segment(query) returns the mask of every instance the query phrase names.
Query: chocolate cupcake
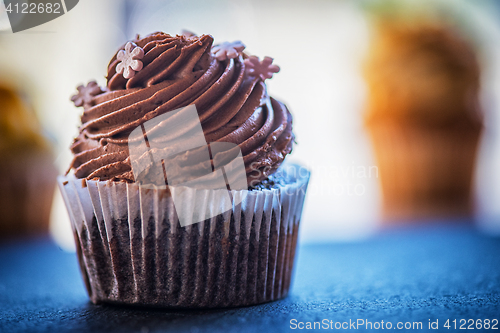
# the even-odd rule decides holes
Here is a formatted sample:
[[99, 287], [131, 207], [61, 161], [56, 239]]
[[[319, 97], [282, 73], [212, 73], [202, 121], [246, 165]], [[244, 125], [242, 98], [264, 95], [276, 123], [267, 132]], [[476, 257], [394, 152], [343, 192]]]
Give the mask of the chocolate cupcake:
[[83, 277], [92, 303], [101, 302], [164, 307], [193, 308], [226, 307], [249, 305], [275, 300], [286, 296], [290, 286], [298, 229], [309, 173], [296, 165], [280, 165], [293, 146], [292, 118], [285, 105], [269, 96], [264, 81], [279, 69], [268, 56], [262, 60], [242, 53], [244, 45], [238, 42], [213, 45], [213, 36], [173, 36], [159, 32], [128, 42], [118, 50], [108, 65], [107, 86], [101, 89], [94, 81], [80, 88], [72, 100], [84, 109], [80, 131], [71, 148], [74, 155], [69, 174], [58, 179], [70, 216]]
[[57, 170], [54, 164], [54, 155], [47, 138], [43, 135], [41, 127], [31, 107], [18, 91], [7, 85], [0, 85], [0, 224], [0, 240], [9, 238], [33, 235], [48, 234], [52, 200], [56, 185]]
[[445, 24], [423, 19], [404, 20], [394, 18], [377, 21], [376, 31], [366, 63], [365, 71], [368, 87], [368, 104], [365, 115], [366, 124], [371, 137], [380, 171], [385, 217], [386, 221], [396, 221], [447, 216], [467, 216], [472, 214], [472, 183], [477, 151], [482, 127], [482, 121], [479, 97], [480, 71], [474, 48], [457, 30]]

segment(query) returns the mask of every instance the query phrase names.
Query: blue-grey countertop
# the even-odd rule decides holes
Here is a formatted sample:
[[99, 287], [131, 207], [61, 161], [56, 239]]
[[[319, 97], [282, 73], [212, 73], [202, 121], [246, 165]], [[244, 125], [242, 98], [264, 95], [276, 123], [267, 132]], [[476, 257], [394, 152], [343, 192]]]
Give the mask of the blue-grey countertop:
[[[285, 300], [244, 308], [195, 311], [175, 311], [90, 304], [87, 297], [74, 254], [64, 252], [47, 238], [18, 241], [0, 244], [0, 332], [245, 332], [311, 331], [304, 329], [316, 322], [317, 330], [336, 331], [334, 327], [361, 331], [372, 328], [377, 331], [391, 327], [397, 330], [397, 325], [415, 325], [414, 332], [422, 322], [422, 331], [428, 330], [430, 322], [438, 326], [440, 331], [453, 331], [455, 318], [457, 330], [461, 326], [475, 329], [489, 327], [487, 331], [500, 332], [500, 322], [495, 326], [495, 320], [500, 321], [500, 239], [482, 235], [469, 226], [448, 224], [436, 226], [404, 228], [383, 231], [367, 240], [348, 243], [309, 244], [299, 247], [292, 290]], [[449, 318], [450, 329], [444, 326]]]

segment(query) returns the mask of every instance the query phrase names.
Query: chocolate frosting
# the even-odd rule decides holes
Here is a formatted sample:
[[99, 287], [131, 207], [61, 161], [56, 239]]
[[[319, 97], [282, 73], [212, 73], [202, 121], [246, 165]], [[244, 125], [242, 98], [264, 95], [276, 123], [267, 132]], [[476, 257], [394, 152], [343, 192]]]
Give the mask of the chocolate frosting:
[[385, 121], [433, 126], [445, 126], [461, 124], [476, 127], [482, 122], [481, 109], [479, 101], [480, 79], [480, 69], [473, 45], [452, 28], [439, 22], [433, 23], [419, 20], [415, 21], [384, 18], [382, 22], [377, 23], [370, 51], [365, 64], [365, 75], [368, 85], [368, 106], [365, 120], [369, 124]]
[[[220, 61], [215, 58], [211, 51], [213, 40], [211, 35], [193, 36], [171, 36], [159, 31], [143, 38], [137, 37], [131, 42], [144, 50], [143, 67], [128, 79], [115, 71], [119, 61], [116, 53], [108, 65], [107, 88], [92, 98], [91, 103], [85, 103], [80, 132], [71, 147], [74, 157], [71, 166], [77, 178], [134, 182], [128, 146], [128, 136], [136, 128], [150, 119], [170, 111], [193, 104], [196, 106], [205, 137], [207, 142], [229, 142], [239, 146], [242, 153], [249, 186], [256, 185], [276, 171], [292, 148], [294, 137], [292, 130], [292, 117], [284, 104], [268, 96], [264, 81], [245, 70], [245, 54], [240, 54], [235, 58]], [[124, 44], [119, 51], [126, 49]]]

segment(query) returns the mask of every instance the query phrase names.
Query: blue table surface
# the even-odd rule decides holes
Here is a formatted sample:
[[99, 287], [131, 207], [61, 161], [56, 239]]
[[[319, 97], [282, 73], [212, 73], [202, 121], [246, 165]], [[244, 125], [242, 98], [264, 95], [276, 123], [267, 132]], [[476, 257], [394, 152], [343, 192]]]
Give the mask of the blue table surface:
[[[80, 274], [75, 254], [63, 252], [48, 237], [0, 244], [0, 332], [258, 332], [304, 331], [308, 322], [327, 322], [330, 329], [362, 320], [385, 325], [390, 322], [394, 329], [398, 322], [422, 322], [422, 331], [428, 330], [429, 321], [437, 323], [440, 330], [452, 331], [443, 327], [447, 319], [457, 319], [457, 329], [460, 319], [500, 319], [500, 238], [490, 237], [479, 233], [470, 226], [469, 225], [417, 227], [386, 230], [366, 240], [347, 243], [310, 244], [299, 247], [292, 290], [285, 300], [245, 308], [187, 311], [121, 307], [106, 305], [94, 305], [88, 300]], [[371, 328], [363, 324], [356, 328], [361, 331]]]

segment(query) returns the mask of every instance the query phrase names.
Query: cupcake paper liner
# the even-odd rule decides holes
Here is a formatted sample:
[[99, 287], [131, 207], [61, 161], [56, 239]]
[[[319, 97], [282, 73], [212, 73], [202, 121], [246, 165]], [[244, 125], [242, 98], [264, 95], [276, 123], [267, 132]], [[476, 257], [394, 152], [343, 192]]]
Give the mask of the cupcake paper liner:
[[54, 192], [56, 188], [55, 182], [57, 175], [57, 170], [53, 163], [53, 157], [49, 151], [29, 151], [21, 153], [3, 156], [0, 162], [0, 239], [30, 235], [47, 234], [49, 230], [50, 213]]
[[382, 191], [384, 199], [384, 216], [390, 220], [397, 220], [401, 218], [460, 215], [468, 215], [472, 213], [472, 192], [473, 176], [477, 151], [481, 128], [470, 126], [462, 128], [423, 128], [407, 126], [399, 126], [395, 124], [380, 124], [370, 127], [370, 131], [380, 172]]
[[[228, 307], [251, 305], [279, 299], [287, 295], [290, 286], [301, 213], [310, 173], [297, 165], [287, 165], [279, 171], [286, 180], [286, 185], [269, 189], [232, 191], [232, 208], [222, 214], [182, 227], [177, 217], [176, 209], [189, 209], [174, 204], [172, 198], [166, 189], [146, 187], [133, 183], [106, 181], [91, 181], [70, 176], [59, 177], [58, 182], [68, 210], [74, 234], [79, 262], [90, 299], [95, 303], [113, 303], [164, 307], [187, 308]], [[192, 205], [194, 215], [214, 209], [219, 204], [217, 190], [203, 190], [189, 189], [185, 194], [185, 205]]]

